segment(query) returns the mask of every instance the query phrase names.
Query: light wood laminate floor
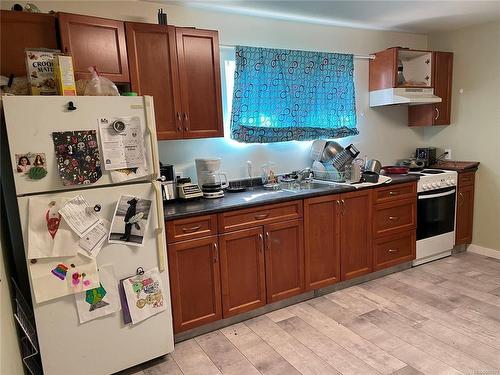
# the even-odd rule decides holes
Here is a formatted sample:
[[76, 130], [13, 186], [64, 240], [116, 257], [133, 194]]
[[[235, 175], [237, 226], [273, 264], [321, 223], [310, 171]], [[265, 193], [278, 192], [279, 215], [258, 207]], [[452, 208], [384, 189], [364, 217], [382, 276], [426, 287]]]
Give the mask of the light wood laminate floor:
[[172, 354], [126, 371], [122, 374], [147, 375], [180, 374], [230, 374], [235, 375], [258, 374], [272, 375], [279, 374], [396, 374], [400, 375], [419, 374], [500, 374], [500, 260], [469, 253], [456, 255], [342, 290], [292, 306], [179, 343]]

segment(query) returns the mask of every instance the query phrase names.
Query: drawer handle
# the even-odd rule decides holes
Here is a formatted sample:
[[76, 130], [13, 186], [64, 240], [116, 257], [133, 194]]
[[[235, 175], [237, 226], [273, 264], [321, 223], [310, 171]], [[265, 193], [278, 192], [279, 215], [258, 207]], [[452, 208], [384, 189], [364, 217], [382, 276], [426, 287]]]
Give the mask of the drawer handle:
[[217, 243], [212, 244], [214, 245], [213, 250], [213, 260], [214, 264], [218, 262], [218, 248]]
[[396, 216], [389, 216], [389, 220], [394, 221], [396, 221], [400, 219], [400, 217]]
[[391, 253], [395, 253], [399, 250], [397, 249], [388, 249], [388, 252]]
[[201, 225], [196, 226], [187, 228], [185, 227], [182, 228], [183, 232], [193, 232], [199, 230], [201, 227]]
[[259, 251], [262, 253], [264, 249], [264, 244], [263, 235], [261, 234], [259, 234], [260, 246]]
[[392, 196], [400, 195], [399, 194], [399, 192], [391, 191], [389, 191], [389, 195]]
[[266, 214], [261, 214], [255, 215], [255, 219], [257, 220], [261, 220], [267, 218], [269, 215], [269, 213], [264, 213]]

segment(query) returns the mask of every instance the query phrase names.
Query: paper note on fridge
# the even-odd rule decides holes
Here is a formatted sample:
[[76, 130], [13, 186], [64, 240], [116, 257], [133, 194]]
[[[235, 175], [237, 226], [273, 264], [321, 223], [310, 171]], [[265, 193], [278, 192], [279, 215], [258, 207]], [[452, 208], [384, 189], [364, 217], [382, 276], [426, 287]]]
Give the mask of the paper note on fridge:
[[84, 323], [91, 320], [114, 313], [120, 310], [120, 301], [118, 289], [118, 281], [115, 279], [113, 265], [107, 265], [105, 266], [100, 266], [98, 272], [99, 274], [100, 284], [97, 288], [91, 289], [75, 295], [75, 299], [80, 323]]
[[77, 254], [79, 237], [74, 233], [58, 212], [69, 199], [65, 197], [32, 197], [29, 199], [28, 238], [28, 253], [27, 258], [32, 259], [52, 257], [73, 256]]
[[103, 219], [90, 230], [80, 239], [79, 244], [80, 248], [85, 251], [84, 254], [90, 256], [94, 258], [98, 255], [107, 238], [110, 226], [110, 223], [106, 220]]
[[81, 237], [99, 222], [100, 218], [96, 211], [90, 206], [82, 195], [78, 195], [65, 203], [59, 211], [59, 213], [67, 224]]
[[109, 118], [105, 117], [97, 119], [101, 138], [101, 143], [103, 154], [103, 162], [105, 170], [113, 170], [129, 168], [142, 168], [146, 163], [144, 147], [144, 131], [139, 117], [135, 117], [117, 118]]
[[64, 296], [79, 293], [99, 286], [99, 278], [95, 259], [90, 258], [82, 254], [78, 254], [72, 257], [50, 258], [36, 259], [38, 260], [28, 262], [32, 283], [32, 287], [36, 302], [39, 303]]

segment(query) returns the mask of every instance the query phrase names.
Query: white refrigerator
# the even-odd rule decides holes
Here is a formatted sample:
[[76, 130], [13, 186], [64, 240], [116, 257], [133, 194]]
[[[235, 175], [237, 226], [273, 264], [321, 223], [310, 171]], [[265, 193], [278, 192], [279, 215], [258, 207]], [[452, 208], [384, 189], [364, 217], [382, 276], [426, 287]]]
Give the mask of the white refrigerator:
[[[122, 194], [144, 198], [152, 201], [149, 220], [144, 235], [144, 247], [136, 247], [119, 244], [105, 243], [96, 260], [97, 266], [113, 264], [116, 281], [133, 275], [138, 267], [148, 270], [158, 266], [162, 282], [166, 310], [136, 324], [123, 324], [122, 311], [80, 324], [74, 295], [68, 295], [40, 303], [37, 302], [33, 291], [33, 281], [30, 276], [31, 292], [39, 346], [43, 369], [46, 375], [68, 374], [77, 375], [110, 374], [171, 352], [174, 347], [162, 198], [158, 183], [159, 165], [153, 103], [152, 97], [102, 97], [21, 96], [17, 97], [3, 97], [3, 106], [16, 192], [26, 255], [28, 240], [29, 199], [33, 197], [68, 198], [82, 195], [92, 208], [99, 204], [101, 217], [111, 221], [117, 201]], [[110, 172], [102, 168], [102, 176], [92, 184], [64, 185], [60, 176], [52, 132], [95, 130], [102, 162], [102, 141], [99, 134], [98, 120], [105, 117], [110, 118], [139, 118], [144, 142], [146, 176], [117, 183], [111, 178]], [[44, 152], [47, 175], [40, 179], [27, 178], [25, 173], [18, 173], [19, 155]], [[30, 260], [26, 260], [29, 271]]]

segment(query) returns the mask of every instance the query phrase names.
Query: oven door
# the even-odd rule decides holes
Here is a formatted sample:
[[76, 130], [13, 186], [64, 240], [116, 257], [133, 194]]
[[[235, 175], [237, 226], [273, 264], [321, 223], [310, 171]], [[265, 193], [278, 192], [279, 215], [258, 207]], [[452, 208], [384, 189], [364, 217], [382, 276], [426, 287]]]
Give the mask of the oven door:
[[417, 240], [420, 240], [431, 237], [454, 231], [455, 225], [455, 213], [456, 191], [456, 187], [450, 187], [426, 192], [418, 193], [417, 218]]

